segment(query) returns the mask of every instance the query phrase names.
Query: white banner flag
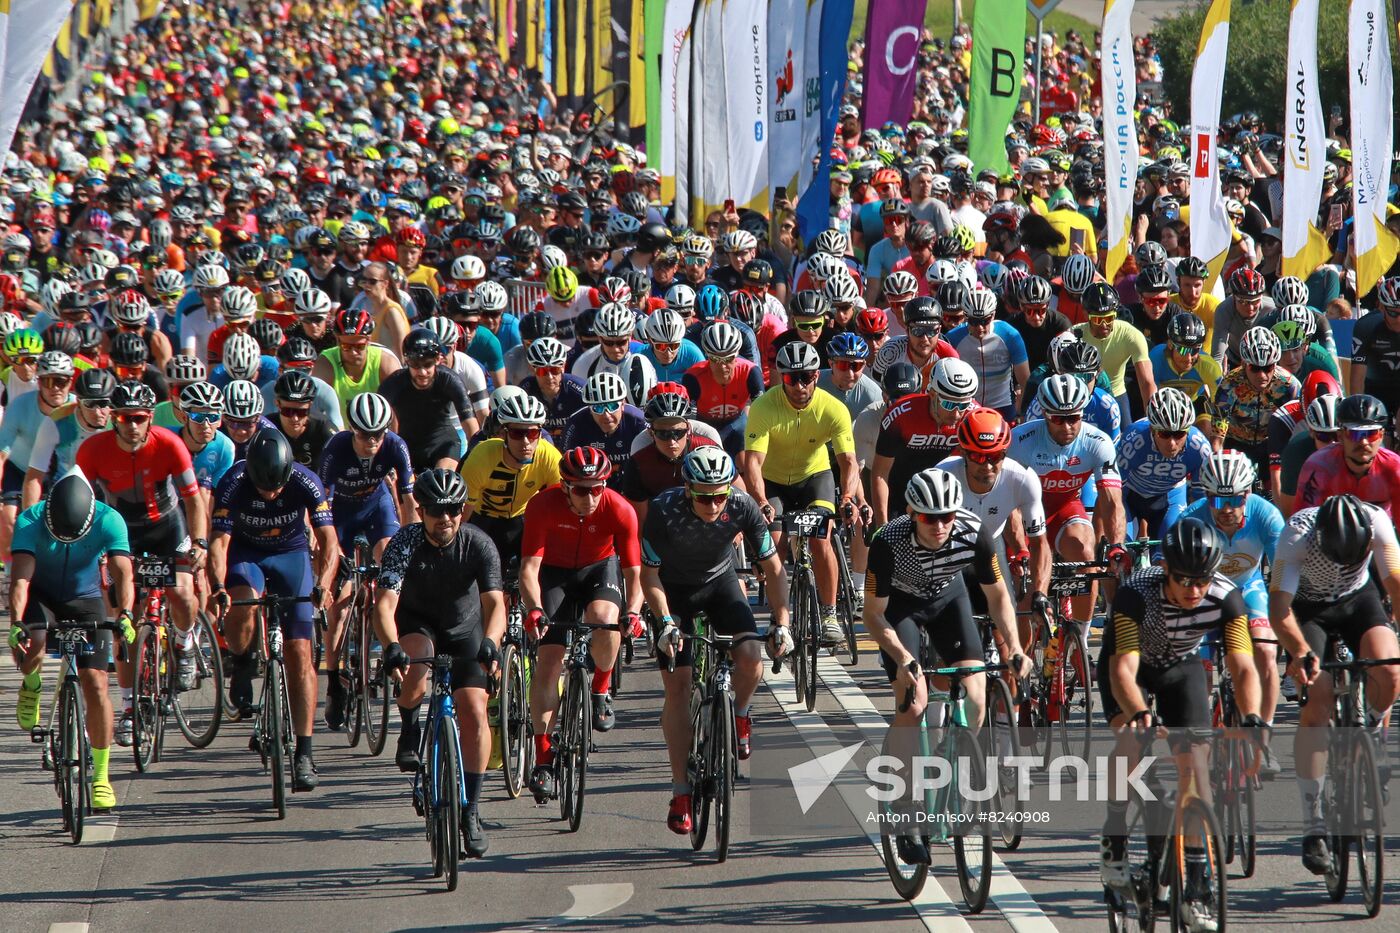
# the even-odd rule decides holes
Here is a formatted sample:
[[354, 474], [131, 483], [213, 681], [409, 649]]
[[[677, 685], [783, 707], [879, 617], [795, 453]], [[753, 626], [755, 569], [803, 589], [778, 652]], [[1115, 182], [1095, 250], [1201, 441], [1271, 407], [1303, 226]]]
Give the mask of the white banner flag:
[[1135, 118], [1136, 81], [1131, 19], [1133, 0], [1106, 0], [1103, 21], [1101, 51], [1106, 199], [1107, 247], [1106, 277], [1112, 283], [1123, 262], [1132, 250], [1131, 228], [1138, 163], [1139, 146]]
[[1354, 218], [1353, 236], [1358, 296], [1366, 296], [1396, 260], [1397, 239], [1385, 226], [1392, 152], [1392, 94], [1393, 80], [1389, 50], [1389, 24], [1384, 0], [1351, 0], [1349, 22], [1349, 66]]
[[9, 0], [9, 16], [0, 86], [0, 152], [8, 152], [32, 87], [60, 29], [72, 10], [72, 3], [50, 0]]
[[723, 37], [721, 47], [715, 50], [724, 72], [723, 80], [728, 112], [724, 128], [727, 132], [730, 189], [721, 200], [731, 198], [739, 205], [765, 212], [769, 209], [769, 102], [772, 96], [769, 89], [768, 46], [768, 5], [750, 0], [729, 0], [723, 6]]
[[1191, 81], [1191, 142], [1190, 229], [1192, 254], [1206, 262], [1211, 274], [1205, 289], [1212, 289], [1223, 266], [1231, 243], [1231, 224], [1225, 209], [1221, 180], [1216, 157], [1217, 137], [1229, 36], [1230, 0], [1213, 0], [1203, 25]]
[[662, 177], [662, 203], [669, 203], [676, 195], [677, 178], [684, 175], [683, 165], [688, 162], [688, 133], [683, 146], [677, 144], [682, 128], [680, 123], [688, 117], [690, 53], [688, 39], [694, 11], [694, 0], [668, 0], [665, 6], [663, 29], [664, 37], [661, 46], [660, 79], [661, 102], [659, 116], [661, 126], [659, 135], [660, 149], [657, 168]]
[[1316, 224], [1324, 180], [1326, 136], [1317, 73], [1317, 23], [1319, 0], [1293, 0], [1290, 19], [1287, 64], [1284, 140], [1286, 163], [1285, 183], [1283, 187], [1282, 240], [1284, 273], [1306, 279], [1328, 256], [1327, 244]]
[[[804, 68], [798, 79], [802, 82], [797, 92], [801, 94], [802, 126], [801, 149], [802, 155], [796, 189], [789, 187], [788, 197], [795, 205], [800, 192], [805, 191], [812, 181], [820, 151], [827, 143], [821, 139], [821, 96], [822, 74], [821, 49], [821, 24], [826, 0], [809, 0], [806, 11]], [[770, 159], [776, 150], [770, 144]]]
[[691, 35], [691, 90], [692, 110], [689, 128], [690, 142], [690, 187], [688, 192], [692, 203], [691, 225], [701, 227], [708, 212], [722, 207], [723, 201], [731, 196], [727, 131], [728, 111], [725, 89], [725, 57], [723, 23], [723, 0], [700, 0]]
[[771, 131], [769, 169], [774, 190], [780, 186], [795, 190], [803, 154], [804, 105], [807, 14], [808, 0], [772, 0], [769, 10], [768, 50], [770, 98], [771, 102], [769, 124]]

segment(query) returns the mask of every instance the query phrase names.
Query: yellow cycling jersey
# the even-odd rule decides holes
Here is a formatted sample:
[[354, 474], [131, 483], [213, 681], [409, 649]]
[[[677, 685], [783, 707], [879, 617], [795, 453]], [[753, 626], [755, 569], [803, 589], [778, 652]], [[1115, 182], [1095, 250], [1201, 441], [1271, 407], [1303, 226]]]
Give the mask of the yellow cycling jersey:
[[505, 440], [493, 438], [479, 442], [470, 452], [460, 469], [468, 490], [468, 504], [473, 512], [496, 518], [515, 518], [521, 516], [533, 495], [542, 489], [559, 482], [560, 451], [542, 438], [536, 448], [534, 459], [515, 471], [504, 462]]
[[855, 453], [851, 416], [845, 405], [824, 389], [816, 388], [809, 404], [799, 411], [790, 404], [782, 386], [778, 385], [768, 390], [751, 404], [747, 422], [746, 449], [767, 455], [761, 470], [765, 480], [789, 486], [831, 468], [825, 447], [829, 441], [837, 454]]

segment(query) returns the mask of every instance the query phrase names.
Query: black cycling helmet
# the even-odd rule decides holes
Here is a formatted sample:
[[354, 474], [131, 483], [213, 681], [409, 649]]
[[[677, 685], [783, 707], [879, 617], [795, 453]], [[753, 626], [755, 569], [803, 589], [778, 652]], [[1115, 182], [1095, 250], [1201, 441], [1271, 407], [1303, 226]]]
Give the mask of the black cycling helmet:
[[1206, 334], [1206, 328], [1201, 319], [1191, 312], [1180, 312], [1172, 317], [1168, 323], [1167, 334], [1168, 341], [1173, 344], [1190, 348], [1201, 348], [1205, 342]]
[[277, 400], [298, 403], [308, 403], [312, 402], [316, 394], [315, 380], [303, 370], [289, 369], [279, 375], [274, 385], [274, 395]]
[[551, 315], [543, 311], [533, 311], [524, 315], [519, 322], [520, 339], [532, 341], [545, 337], [554, 337], [557, 333], [557, 323]]
[[292, 336], [279, 348], [276, 355], [280, 362], [285, 365], [290, 364], [314, 362], [318, 354], [313, 344], [303, 336]]
[[43, 334], [44, 349], [61, 352], [71, 357], [77, 355], [81, 349], [81, 340], [77, 328], [72, 324], [66, 321], [56, 321], [48, 326]]
[[1170, 292], [1172, 288], [1172, 282], [1170, 274], [1163, 265], [1149, 265], [1137, 274], [1135, 281], [1136, 289], [1139, 294], [1150, 293]]
[[1178, 521], [1162, 537], [1162, 554], [1168, 571], [1188, 577], [1208, 577], [1214, 574], [1222, 561], [1224, 550], [1222, 536], [1212, 525], [1198, 518], [1188, 517]]
[[278, 430], [263, 429], [257, 432], [249, 443], [245, 455], [245, 474], [254, 487], [262, 491], [270, 491], [280, 489], [285, 486], [293, 471], [295, 461], [290, 443]]
[[116, 379], [109, 370], [92, 368], [78, 373], [75, 382], [74, 390], [76, 397], [80, 400], [103, 399], [110, 399], [116, 387]]
[[81, 321], [73, 327], [78, 343], [77, 352], [85, 354], [100, 347], [103, 335], [101, 328], [93, 321]]
[[935, 299], [925, 296], [920, 296], [913, 299], [906, 304], [904, 310], [905, 325], [910, 328], [917, 326], [937, 324], [941, 325], [943, 316], [942, 306]]
[[658, 251], [670, 243], [670, 233], [662, 223], [654, 222], [644, 223], [637, 236], [636, 247], [639, 251], [650, 253]]
[[1121, 300], [1116, 290], [1109, 282], [1097, 282], [1090, 285], [1083, 294], [1081, 301], [1087, 315], [1099, 315], [1116, 314], [1120, 308]]
[[1209, 273], [1207, 265], [1203, 260], [1193, 256], [1182, 257], [1176, 268], [1177, 277], [1185, 276], [1204, 279], [1208, 277]]
[[461, 505], [466, 501], [467, 495], [466, 483], [456, 471], [443, 468], [432, 468], [420, 472], [415, 480], [413, 495], [418, 504], [423, 507], [448, 507]]
[[921, 387], [922, 381], [919, 369], [911, 363], [905, 361], [901, 361], [890, 365], [885, 371], [882, 378], [882, 387], [891, 399], [895, 399], [918, 392]]
[[273, 320], [268, 318], [261, 318], [252, 322], [249, 328], [249, 333], [257, 342], [262, 354], [273, 356], [286, 339], [283, 329]]
[[71, 544], [84, 536], [92, 526], [95, 510], [96, 500], [92, 487], [82, 473], [74, 469], [54, 484], [43, 507], [45, 527], [53, 538], [65, 544]]
[[140, 410], [151, 411], [155, 408], [157, 401], [154, 390], [141, 382], [129, 380], [118, 383], [113, 392], [111, 397], [114, 410]]
[[1337, 411], [1337, 424], [1344, 429], [1372, 430], [1377, 428], [1384, 429], [1387, 422], [1388, 414], [1384, 403], [1374, 396], [1363, 394], [1347, 396], [1339, 403]]
[[425, 327], [416, 327], [408, 333], [403, 342], [402, 349], [402, 355], [405, 360], [426, 360], [436, 363], [441, 352], [442, 343], [432, 331]]
[[116, 365], [124, 367], [134, 367], [146, 365], [149, 358], [149, 350], [147, 344], [139, 333], [123, 332], [117, 334], [112, 341], [109, 354], [112, 362]]
[[792, 316], [806, 318], [828, 317], [832, 314], [830, 302], [819, 292], [811, 289], [798, 292], [792, 301], [790, 310]]
[[1318, 509], [1315, 520], [1314, 535], [1322, 554], [1331, 561], [1344, 566], [1354, 566], [1368, 559], [1373, 536], [1372, 515], [1368, 508], [1354, 495], [1346, 494], [1328, 498]]
[[[971, 303], [970, 291], [965, 283], [960, 280], [956, 280], [943, 283], [938, 289], [937, 302], [944, 309], [951, 309], [966, 313]], [[905, 306], [906, 323], [908, 321], [909, 305]]]

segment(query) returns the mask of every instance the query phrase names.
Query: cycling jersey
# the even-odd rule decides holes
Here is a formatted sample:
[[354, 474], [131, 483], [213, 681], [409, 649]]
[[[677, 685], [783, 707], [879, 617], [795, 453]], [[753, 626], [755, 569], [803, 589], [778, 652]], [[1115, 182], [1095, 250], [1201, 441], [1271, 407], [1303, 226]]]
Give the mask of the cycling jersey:
[[426, 389], [419, 389], [413, 383], [410, 369], [401, 369], [384, 379], [379, 392], [390, 404], [398, 420], [398, 433], [413, 455], [414, 465], [419, 469], [431, 468], [443, 456], [455, 459], [461, 450], [461, 420], [473, 417], [473, 411], [464, 387], [455, 374], [449, 369], [438, 367], [432, 384]]
[[1273, 412], [1301, 394], [1301, 386], [1297, 379], [1280, 367], [1275, 368], [1268, 382], [1263, 389], [1256, 389], [1249, 383], [1247, 372], [1242, 366], [1229, 372], [1221, 381], [1215, 398], [1223, 417], [1229, 418], [1228, 437], [1236, 446], [1261, 447], [1267, 444], [1269, 419]]
[[946, 425], [938, 423], [930, 410], [930, 406], [939, 404], [938, 400], [919, 391], [895, 401], [881, 419], [874, 454], [892, 459], [888, 476], [889, 494], [889, 514], [894, 515], [903, 511], [905, 489], [909, 480], [917, 473], [934, 466], [955, 452], [957, 446], [956, 421]]
[[681, 469], [685, 454], [699, 447], [715, 446], [717, 441], [693, 433], [680, 457], [673, 461], [665, 459], [653, 441], [635, 450], [623, 474], [619, 490], [627, 499], [635, 503], [644, 502], [668, 489], [682, 485], [684, 481]]
[[[343, 430], [345, 426], [341, 410], [340, 402], [333, 388], [321, 378], [311, 377], [315, 392], [311, 402], [311, 416], [325, 420], [335, 431]], [[275, 380], [261, 385], [261, 391], [266, 412], [275, 412], [278, 407], [278, 400], [275, 395]], [[167, 426], [160, 420], [161, 406], [157, 406], [155, 423]], [[173, 412], [171, 418], [173, 422]]]
[[[22, 473], [29, 468], [32, 450], [43, 422], [49, 418], [39, 407], [40, 395], [36, 390], [11, 400], [0, 423], [0, 453], [7, 455], [7, 464], [11, 464]], [[69, 395], [64, 402], [71, 402], [73, 397]]]
[[459, 470], [467, 484], [469, 505], [474, 517], [478, 514], [493, 518], [514, 518], [522, 515], [530, 499], [539, 491], [559, 481], [560, 451], [542, 438], [538, 443], [532, 461], [514, 470], [504, 462], [506, 441], [499, 438], [489, 438], [474, 446]]
[[948, 332], [946, 339], [961, 359], [971, 365], [978, 375], [977, 401], [985, 406], [1008, 412], [1013, 403], [1014, 369], [1027, 362], [1026, 348], [1018, 331], [1007, 321], [995, 320], [984, 338], [972, 336], [968, 324], [963, 324]]
[[547, 294], [540, 299], [534, 310], [547, 312], [557, 325], [557, 338], [568, 346], [572, 346], [575, 338], [574, 322], [583, 311], [600, 307], [600, 301], [596, 289], [580, 287], [576, 292], [574, 297], [566, 303], [559, 303]]
[[1147, 361], [1149, 357], [1149, 348], [1146, 338], [1137, 328], [1123, 320], [1116, 320], [1107, 338], [1095, 337], [1089, 324], [1075, 325], [1072, 329], [1084, 342], [1093, 346], [1099, 351], [1102, 371], [1108, 375], [1110, 382], [1109, 391], [1116, 398], [1126, 393], [1125, 376], [1128, 365]]
[[[738, 356], [756, 365], [761, 365], [762, 359], [759, 354], [758, 338], [752, 328], [742, 321], [732, 318], [727, 321], [738, 331], [741, 343]], [[711, 322], [698, 320], [688, 326], [684, 338], [697, 346], [702, 346], [702, 333]], [[823, 348], [830, 335], [831, 328], [829, 327], [823, 333]]]
[[713, 375], [708, 361], [703, 360], [686, 371], [682, 380], [696, 409], [696, 417], [716, 427], [727, 425], [743, 417], [750, 403], [762, 394], [764, 389], [760, 368], [746, 359], [738, 358], [734, 361], [732, 375], [728, 384], [720, 385]]
[[580, 516], [570, 508], [569, 493], [561, 486], [554, 486], [533, 497], [526, 508], [521, 554], [522, 558], [541, 557], [543, 565], [572, 569], [587, 567], [616, 555], [623, 569], [640, 566], [640, 557], [636, 512], [622, 495], [611, 489], [604, 489], [595, 511], [586, 516]]
[[1040, 481], [1034, 473], [1019, 463], [1008, 458], [1003, 461], [1001, 469], [991, 489], [985, 493], [976, 493], [971, 489], [966, 476], [966, 460], [955, 455], [940, 462], [936, 465], [956, 477], [963, 489], [964, 508], [976, 514], [993, 536], [999, 538], [1013, 512], [1019, 510], [1025, 533], [1029, 538], [1043, 536], [1046, 531], [1046, 521], [1041, 499]]
[[74, 465], [78, 447], [90, 436], [109, 429], [109, 426], [90, 428], [80, 420], [77, 410], [77, 403], [70, 403], [57, 408], [40, 423], [30, 456], [30, 469], [37, 469], [53, 476], [60, 476]]
[[831, 467], [825, 446], [829, 441], [837, 455], [854, 453], [851, 417], [845, 406], [824, 390], [814, 387], [811, 401], [801, 410], [794, 408], [788, 400], [783, 386], [778, 385], [761, 395], [750, 407], [746, 439], [746, 450], [767, 454], [761, 469], [763, 479], [791, 486]]
[[226, 418], [218, 430], [228, 436], [233, 443], [234, 447], [234, 460], [241, 460], [245, 458], [246, 450], [252, 439], [260, 432], [264, 430], [272, 430], [280, 432], [279, 427], [263, 415], [258, 415], [256, 428], [242, 441], [235, 441], [228, 433], [228, 423]]
[[545, 429], [554, 436], [561, 437], [569, 419], [586, 406], [583, 400], [584, 382], [573, 375], [564, 373], [558, 393], [551, 399], [546, 399], [539, 386], [538, 379], [533, 375], [528, 376], [520, 385], [525, 392], [543, 403], [546, 410]]
[[386, 349], [376, 344], [370, 344], [367, 349], [364, 371], [359, 379], [350, 379], [343, 366], [339, 346], [332, 346], [320, 355], [331, 363], [333, 374], [331, 384], [340, 402], [342, 419], [348, 419], [348, 404], [353, 397], [364, 392], [377, 392], [380, 384], [381, 362]]
[[103, 588], [100, 560], [107, 555], [130, 555], [126, 524], [117, 511], [99, 501], [95, 506], [91, 527], [80, 539], [70, 544], [57, 541], [48, 530], [43, 517], [44, 503], [37, 504], [21, 512], [16, 519], [11, 550], [15, 554], [26, 553], [35, 559], [35, 569], [32, 578], [56, 602], [101, 597]]
[[502, 591], [501, 563], [497, 549], [486, 533], [472, 525], [463, 523], [450, 543], [440, 548], [429, 540], [421, 522], [403, 527], [393, 535], [383, 554], [377, 586], [400, 594], [395, 617], [430, 622], [430, 631], [446, 636], [461, 634], [482, 628], [480, 594]]
[[[250, 380], [261, 388], [273, 385], [279, 373], [280, 363], [275, 357], [264, 354], [259, 358], [259, 368], [257, 374]], [[223, 391], [235, 379], [222, 364], [218, 363], [210, 369], [208, 381]], [[158, 398], [164, 398], [169, 391], [163, 387], [159, 389], [148, 380], [145, 380], [156, 393]]]
[[133, 535], [150, 529], [176, 513], [179, 507], [178, 499], [196, 495], [198, 487], [191, 456], [180, 438], [166, 429], [150, 426], [147, 441], [137, 451], [127, 451], [119, 447], [117, 433], [109, 431], [99, 432], [83, 442], [76, 452], [76, 463], [96, 489], [100, 490], [106, 501], [120, 512]]
[[1298, 480], [1298, 509], [1321, 505], [1326, 499], [1336, 495], [1351, 494], [1384, 510], [1388, 516], [1394, 516], [1394, 504], [1400, 496], [1400, 454], [1384, 447], [1378, 448], [1375, 458], [1366, 473], [1360, 476], [1354, 474], [1347, 463], [1342, 445], [1338, 443], [1313, 453], [1305, 462]]
[[1119, 488], [1122, 484], [1117, 465], [1117, 458], [1113, 443], [1105, 434], [1088, 424], [1081, 424], [1078, 435], [1067, 445], [1059, 445], [1050, 437], [1047, 421], [1037, 420], [1021, 425], [1014, 430], [1008, 456], [1029, 468], [1040, 477], [1042, 486], [1042, 501], [1047, 514], [1055, 513], [1064, 505], [1077, 499], [1090, 478], [1094, 478], [1099, 489]]
[[1353, 364], [1365, 365], [1364, 392], [1380, 399], [1393, 414], [1400, 406], [1400, 358], [1400, 332], [1388, 326], [1384, 312], [1366, 315], [1356, 322], [1353, 332], [1351, 356]]
[[1178, 372], [1173, 366], [1171, 361], [1180, 358], [1164, 343], [1152, 347], [1149, 354], [1155, 384], [1159, 389], [1165, 387], [1175, 388], [1185, 393], [1193, 399], [1201, 395], [1213, 398], [1222, 375], [1220, 366], [1213, 357], [1203, 353], [1198, 356], [1195, 363], [1182, 372]]
[[1198, 429], [1190, 426], [1183, 451], [1174, 458], [1166, 458], [1158, 450], [1149, 421], [1144, 417], [1127, 429], [1118, 444], [1117, 464], [1124, 490], [1148, 499], [1160, 497], [1181, 486], [1189, 479], [1194, 482], [1201, 465], [1211, 452], [1210, 443]]
[[677, 487], [665, 491], [652, 500], [642, 530], [642, 556], [646, 566], [658, 568], [663, 586], [698, 586], [715, 580], [736, 570], [733, 542], [736, 534], [744, 535], [748, 557], [753, 560], [765, 560], [776, 551], [767, 523], [753, 498], [738, 489], [732, 490], [723, 510], [714, 522], [706, 522], [695, 514], [684, 488]]
[[1245, 332], [1268, 318], [1274, 317], [1277, 309], [1271, 297], [1265, 294], [1257, 311], [1247, 319], [1238, 312], [1234, 296], [1223, 299], [1215, 309], [1212, 332], [1210, 340], [1211, 354], [1222, 366], [1238, 364], [1238, 344]]
[[605, 434], [588, 408], [575, 414], [567, 423], [561, 443], [562, 451], [582, 446], [594, 447], [603, 451], [612, 463], [614, 473], [608, 482], [609, 487], [616, 488], [620, 485], [622, 470], [631, 457], [632, 445], [637, 436], [647, 429], [646, 420], [641, 410], [630, 405], [624, 405], [621, 410], [621, 421], [611, 434]]
[[1272, 412], [1268, 426], [1268, 443], [1269, 465], [1271, 469], [1276, 471], [1281, 468], [1283, 450], [1296, 433], [1306, 430], [1305, 419], [1305, 407], [1302, 398], [1295, 398]]
[[1144, 664], [1154, 668], [1166, 668], [1196, 653], [1207, 635], [1218, 634], [1229, 654], [1252, 653], [1247, 611], [1240, 590], [1224, 575], [1216, 573], [1200, 603], [1190, 610], [1177, 607], [1167, 599], [1164, 590], [1166, 570], [1155, 566], [1136, 571], [1119, 589], [1112, 606], [1114, 645], [1113, 655], [1139, 654]]
[[1337, 602], [1371, 585], [1371, 564], [1373, 558], [1380, 581], [1400, 572], [1400, 552], [1393, 523], [1387, 514], [1374, 506], [1369, 506], [1372, 514], [1372, 542], [1367, 557], [1353, 566], [1342, 566], [1325, 557], [1318, 548], [1316, 526], [1318, 507], [1302, 508], [1291, 517], [1280, 538], [1271, 572], [1271, 592], [1294, 595], [1297, 599], [1312, 603]]
[[604, 355], [600, 344], [585, 351], [570, 367], [570, 373], [585, 383], [594, 373], [609, 372], [617, 374], [628, 387], [629, 399], [635, 405], [644, 404], [648, 390], [656, 383], [656, 374], [649, 359], [637, 353], [629, 351], [620, 362], [615, 362]]
[[885, 615], [899, 615], [908, 607], [922, 605], [935, 598], [970, 569], [978, 582], [984, 585], [998, 584], [1002, 578], [995, 558], [996, 544], [991, 530], [972, 512], [960, 509], [944, 544], [934, 551], [918, 543], [914, 519], [906, 514], [895, 517], [879, 531], [870, 547], [866, 593], [891, 600]]
[[818, 387], [829, 393], [846, 407], [854, 422], [861, 412], [872, 404], [883, 401], [883, 394], [879, 384], [863, 373], [850, 389], [839, 389], [835, 383], [830, 369], [822, 369], [817, 382]]
[[268, 502], [245, 475], [246, 462], [240, 462], [230, 469], [219, 483], [215, 491], [212, 528], [214, 532], [228, 534], [232, 539], [231, 546], [243, 546], [265, 554], [303, 553], [309, 550], [306, 528], [308, 515], [313, 528], [327, 527], [333, 524], [332, 510], [319, 481], [311, 469], [296, 463], [287, 482], [275, 499]]
[[908, 336], [904, 335], [890, 338], [875, 352], [871, 365], [872, 375], [877, 379], [881, 378], [888, 367], [898, 362], [909, 362], [918, 369], [923, 385], [927, 385], [931, 371], [938, 360], [946, 358], [957, 358], [957, 352], [946, 340], [940, 337], [935, 343], [933, 352], [928, 360], [920, 364], [908, 356]]
[[234, 462], [234, 444], [229, 437], [216, 431], [210, 442], [198, 452], [191, 455], [197, 481], [200, 488], [212, 491]]
[[326, 495], [334, 506], [354, 500], [365, 500], [388, 492], [385, 482], [389, 471], [395, 471], [400, 496], [412, 495], [414, 475], [410, 466], [408, 448], [403, 439], [393, 432], [386, 432], [383, 442], [372, 459], [367, 462], [356, 453], [353, 446], [353, 432], [343, 430], [329, 441], [324, 450], [319, 470], [319, 477]]
[[678, 381], [691, 367], [705, 360], [702, 351], [690, 340], [682, 338], [677, 354], [669, 364], [659, 362], [653, 347], [648, 345], [640, 351], [640, 355], [647, 359], [652, 365], [657, 381]]
[[[1096, 427], [1116, 442], [1121, 436], [1122, 409], [1106, 388], [1096, 385], [1083, 414], [1086, 423]], [[1025, 421], [1044, 419], [1043, 409], [1037, 397], [1032, 396], [1030, 403], [1025, 412]]]
[[[1251, 621], [1268, 618], [1267, 593], [1262, 574], [1262, 562], [1265, 558], [1272, 563], [1285, 522], [1278, 508], [1259, 495], [1250, 495], [1246, 501], [1243, 525], [1230, 536], [1216, 526], [1226, 541], [1223, 558], [1218, 571], [1237, 585], [1241, 589]], [[1207, 499], [1201, 499], [1188, 506], [1177, 518], [1193, 517], [1215, 526]], [[1163, 527], [1164, 532], [1172, 524], [1169, 520]]]

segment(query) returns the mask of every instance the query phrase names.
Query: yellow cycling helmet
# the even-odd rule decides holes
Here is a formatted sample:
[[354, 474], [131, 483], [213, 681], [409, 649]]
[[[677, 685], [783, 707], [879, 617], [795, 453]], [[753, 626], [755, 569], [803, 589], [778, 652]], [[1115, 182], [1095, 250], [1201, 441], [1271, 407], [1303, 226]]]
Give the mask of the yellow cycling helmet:
[[579, 285], [577, 276], [573, 270], [567, 266], [556, 266], [548, 275], [546, 281], [546, 290], [555, 301], [563, 303], [573, 300], [577, 292]]

